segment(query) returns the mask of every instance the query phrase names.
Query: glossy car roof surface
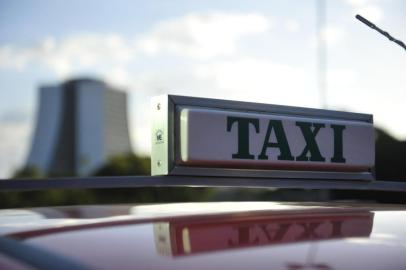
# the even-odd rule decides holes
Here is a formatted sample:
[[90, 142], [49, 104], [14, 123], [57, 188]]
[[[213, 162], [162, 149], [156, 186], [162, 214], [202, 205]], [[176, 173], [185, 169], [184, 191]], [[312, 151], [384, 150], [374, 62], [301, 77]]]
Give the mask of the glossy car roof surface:
[[34, 246], [66, 256], [91, 268], [100, 269], [278, 269], [406, 269], [406, 206], [387, 205], [330, 203], [312, 203], [230, 202], [228, 203], [188, 203], [182, 204], [61, 207], [0, 211], [1, 234]]

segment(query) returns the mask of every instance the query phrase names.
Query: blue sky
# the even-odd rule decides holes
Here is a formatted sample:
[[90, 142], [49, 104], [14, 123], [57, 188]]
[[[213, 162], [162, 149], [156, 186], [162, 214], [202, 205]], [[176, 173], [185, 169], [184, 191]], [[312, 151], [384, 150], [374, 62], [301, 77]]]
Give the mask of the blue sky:
[[[75, 76], [95, 76], [127, 91], [130, 96], [130, 117], [131, 135], [135, 152], [149, 153], [149, 98], [155, 95], [166, 93], [311, 107], [321, 107], [317, 84], [317, 56], [316, 1], [275, 0], [259, 1], [123, 1], [13, 1], [1, 0], [0, 8], [0, 177], [6, 177], [23, 164], [28, 153], [30, 140], [35, 121], [37, 86], [46, 83], [56, 83]], [[406, 127], [404, 123], [406, 92], [406, 59], [404, 50], [354, 19], [355, 13], [360, 13], [398, 38], [406, 42], [406, 2], [399, 0], [333, 0], [327, 2], [327, 24], [320, 34], [328, 44], [328, 108], [374, 113], [375, 123], [400, 139], [406, 138]]]

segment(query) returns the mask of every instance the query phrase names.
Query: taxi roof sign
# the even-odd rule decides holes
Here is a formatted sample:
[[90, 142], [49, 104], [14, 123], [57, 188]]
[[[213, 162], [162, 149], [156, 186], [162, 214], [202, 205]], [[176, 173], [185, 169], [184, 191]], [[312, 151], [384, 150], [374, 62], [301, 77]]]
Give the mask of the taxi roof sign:
[[152, 138], [151, 167], [152, 175], [191, 175], [240, 177], [338, 179], [372, 180], [375, 157], [375, 140], [372, 115], [255, 103], [178, 96], [164, 95], [152, 98]]

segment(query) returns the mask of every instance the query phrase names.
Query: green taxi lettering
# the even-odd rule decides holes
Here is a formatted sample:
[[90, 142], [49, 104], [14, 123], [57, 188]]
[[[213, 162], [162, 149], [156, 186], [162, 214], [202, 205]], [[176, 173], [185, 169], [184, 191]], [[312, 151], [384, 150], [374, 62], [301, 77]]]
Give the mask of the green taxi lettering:
[[256, 133], [259, 133], [259, 119], [252, 118], [232, 117], [227, 117], [227, 131], [230, 132], [234, 123], [237, 123], [238, 139], [238, 149], [237, 153], [231, 155], [233, 159], [253, 159], [256, 157], [250, 153], [249, 148], [249, 129], [250, 123], [255, 129]]
[[[303, 149], [298, 156], [294, 157], [291, 152], [288, 140], [281, 120], [269, 120], [261, 151], [257, 157], [260, 160], [267, 160], [268, 156], [267, 152], [275, 148], [279, 150], [278, 160], [294, 161], [326, 162], [326, 158], [321, 154], [319, 146], [316, 139], [321, 129], [326, 128], [326, 124], [299, 121], [295, 122], [296, 127], [300, 130], [300, 134], [302, 135], [305, 142]], [[227, 116], [227, 132], [232, 132], [234, 126], [236, 126], [238, 142], [237, 152], [231, 155], [233, 159], [255, 159], [256, 156], [250, 152], [249, 144], [251, 135], [250, 131], [253, 127], [255, 133], [260, 133], [260, 121], [256, 118], [251, 118]], [[346, 127], [343, 125], [331, 124], [328, 128], [331, 128], [333, 136], [332, 141], [333, 148], [332, 151], [333, 155], [329, 160], [334, 163], [346, 163], [343, 152], [343, 133]], [[274, 140], [270, 139], [273, 134]]]
[[[264, 142], [261, 153], [258, 157], [258, 159], [264, 160], [268, 159], [266, 152], [268, 148], [278, 148], [280, 151], [280, 155], [278, 156], [278, 160], [294, 160], [294, 158], [291, 154], [291, 153], [287, 139], [282, 124], [283, 123], [279, 120], [270, 120], [268, 126]], [[272, 130], [274, 130], [276, 139], [278, 141], [274, 142], [269, 142]]]
[[334, 136], [334, 152], [333, 150], [334, 155], [331, 159], [331, 162], [338, 163], [345, 163], [346, 161], [344, 157], [343, 156], [343, 131], [345, 128], [345, 126], [343, 125], [331, 125], [332, 130], [333, 128]]
[[[300, 122], [296, 122], [296, 127], [297, 125], [300, 129], [306, 142], [306, 145], [301, 154], [297, 157], [296, 158], [297, 161], [316, 161], [323, 162], [326, 160], [325, 159], [321, 154], [316, 141], [316, 137], [321, 128], [323, 128], [326, 126], [323, 124], [316, 123]], [[310, 154], [309, 156], [306, 154]]]

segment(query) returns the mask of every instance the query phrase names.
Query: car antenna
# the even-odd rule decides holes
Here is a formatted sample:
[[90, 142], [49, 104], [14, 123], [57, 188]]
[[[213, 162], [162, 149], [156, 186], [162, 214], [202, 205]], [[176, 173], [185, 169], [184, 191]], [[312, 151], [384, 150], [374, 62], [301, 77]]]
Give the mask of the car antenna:
[[372, 23], [368, 20], [360, 15], [359, 16], [358, 14], [354, 17], [365, 24], [371, 28], [377, 31], [389, 39], [389, 40], [394, 42], [406, 50], [406, 45], [402, 41], [397, 39], [393, 37], [387, 32], [381, 29], [374, 24]]

